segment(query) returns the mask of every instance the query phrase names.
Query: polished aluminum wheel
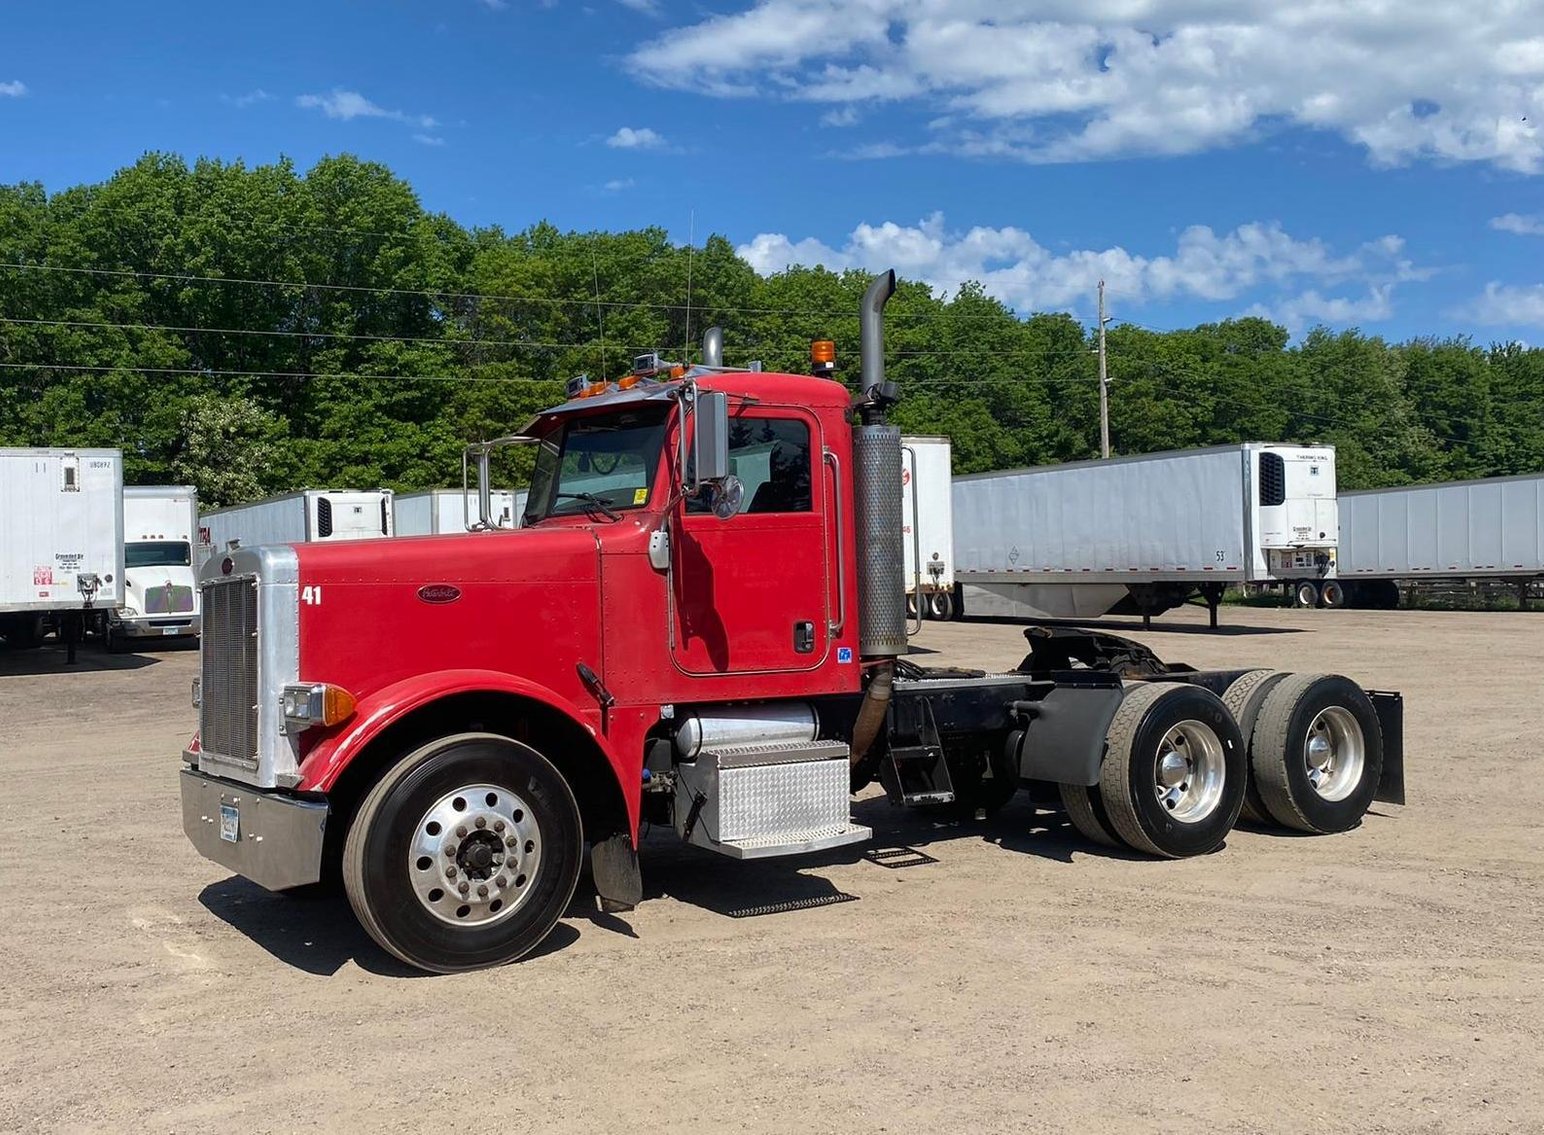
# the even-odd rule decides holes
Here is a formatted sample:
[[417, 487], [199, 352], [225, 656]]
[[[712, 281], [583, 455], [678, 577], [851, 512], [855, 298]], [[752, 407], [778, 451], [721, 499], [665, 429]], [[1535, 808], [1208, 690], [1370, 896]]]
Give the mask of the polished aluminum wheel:
[[1343, 706], [1330, 706], [1320, 711], [1310, 723], [1304, 745], [1304, 755], [1309, 783], [1320, 797], [1331, 802], [1342, 800], [1355, 791], [1362, 778], [1365, 761], [1366, 745], [1361, 727], [1354, 714]]
[[442, 796], [421, 818], [408, 853], [407, 867], [416, 897], [432, 915], [453, 925], [488, 924], [509, 916], [530, 896], [542, 853], [541, 831], [527, 804], [505, 787], [472, 783]]
[[1212, 815], [1223, 797], [1226, 763], [1222, 742], [1211, 728], [1200, 721], [1186, 720], [1176, 724], [1166, 733], [1160, 745], [1155, 766], [1155, 793], [1160, 804], [1174, 820], [1183, 823], [1196, 823]]

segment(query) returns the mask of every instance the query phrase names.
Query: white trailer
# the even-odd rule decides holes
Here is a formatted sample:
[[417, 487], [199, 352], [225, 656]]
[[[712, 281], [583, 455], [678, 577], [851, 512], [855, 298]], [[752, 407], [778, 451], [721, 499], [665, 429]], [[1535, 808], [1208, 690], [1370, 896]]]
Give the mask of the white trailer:
[[203, 513], [200, 518], [201, 563], [210, 556], [235, 546], [252, 547], [266, 544], [335, 541], [390, 537], [394, 532], [392, 490], [317, 490], [311, 489]]
[[[459, 533], [467, 531], [479, 523], [479, 499], [476, 490], [436, 489], [396, 495], [394, 502], [394, 534], [400, 536]], [[491, 520], [496, 527], [513, 528], [520, 525], [526, 499], [525, 491], [493, 490], [490, 495]]]
[[0, 448], [0, 635], [15, 647], [34, 646], [51, 626], [64, 630], [72, 645], [82, 630], [100, 626], [103, 612], [119, 606], [123, 593], [122, 453], [115, 449]]
[[1342, 493], [1339, 574], [1351, 606], [1390, 608], [1399, 604], [1399, 582], [1504, 579], [1515, 581], [1523, 598], [1531, 580], [1544, 577], [1544, 474], [1536, 474]]
[[967, 476], [954, 479], [954, 536], [963, 614], [1087, 619], [1109, 613], [1142, 615], [1145, 620], [1197, 597], [1207, 602], [1215, 626], [1217, 604], [1230, 583], [1288, 587], [1301, 605], [1340, 605], [1344, 597], [1335, 578], [1338, 523], [1334, 447], [1250, 443]]
[[950, 619], [954, 606], [955, 575], [952, 500], [951, 444], [947, 437], [907, 436], [902, 438], [902, 518], [907, 602], [909, 613], [923, 618]]
[[201, 619], [194, 555], [199, 524], [196, 487], [188, 486], [127, 486], [123, 491], [125, 591], [122, 604], [108, 611], [106, 632], [109, 650], [122, 649], [130, 640], [180, 638], [199, 634]]

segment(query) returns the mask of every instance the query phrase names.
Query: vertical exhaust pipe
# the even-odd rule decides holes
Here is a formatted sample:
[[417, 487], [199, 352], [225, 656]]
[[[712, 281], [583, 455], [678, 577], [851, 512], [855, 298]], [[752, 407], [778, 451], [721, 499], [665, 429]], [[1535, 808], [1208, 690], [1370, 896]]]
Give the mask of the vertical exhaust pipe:
[[864, 294], [860, 311], [862, 396], [859, 404], [860, 424], [854, 428], [853, 448], [856, 550], [858, 565], [860, 655], [875, 662], [853, 730], [850, 759], [855, 767], [869, 753], [882, 731], [892, 693], [895, 659], [906, 646], [901, 478], [902, 462], [900, 430], [886, 423], [885, 408], [896, 399], [895, 389], [884, 377], [883, 309], [896, 290], [896, 275], [891, 269], [877, 276]]
[[720, 326], [712, 326], [704, 334], [702, 342], [702, 362], [704, 366], [718, 368], [723, 367], [723, 332]]

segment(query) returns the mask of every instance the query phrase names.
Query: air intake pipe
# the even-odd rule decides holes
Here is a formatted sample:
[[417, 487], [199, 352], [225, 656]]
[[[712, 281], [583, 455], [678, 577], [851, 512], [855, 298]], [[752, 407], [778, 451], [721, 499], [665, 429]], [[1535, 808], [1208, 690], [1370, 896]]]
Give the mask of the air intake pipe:
[[895, 387], [885, 379], [883, 344], [883, 309], [897, 287], [893, 270], [877, 276], [864, 295], [860, 312], [862, 393], [857, 405], [860, 422], [854, 429], [853, 451], [860, 655], [875, 664], [854, 727], [850, 754], [854, 766], [867, 755], [881, 732], [891, 695], [895, 661], [906, 645], [901, 489], [902, 463], [900, 430], [886, 422], [885, 411], [896, 399]]

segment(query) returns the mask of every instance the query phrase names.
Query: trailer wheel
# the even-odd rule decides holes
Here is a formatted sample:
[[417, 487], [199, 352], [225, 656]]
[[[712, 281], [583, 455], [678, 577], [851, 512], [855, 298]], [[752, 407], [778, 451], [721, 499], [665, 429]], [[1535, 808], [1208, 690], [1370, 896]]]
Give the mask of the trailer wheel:
[[1076, 830], [1091, 841], [1106, 846], [1118, 848], [1124, 847], [1111, 825], [1097, 786], [1088, 787], [1077, 785], [1060, 784], [1059, 788], [1061, 799], [1068, 816]]
[[935, 591], [928, 596], [927, 603], [928, 618], [941, 621], [947, 621], [952, 618], [954, 606], [952, 593], [945, 591]]
[[1219, 848], [1239, 816], [1245, 785], [1245, 746], [1236, 721], [1221, 700], [1202, 687], [1178, 683], [1147, 683], [1130, 688], [1111, 724], [1099, 787], [1103, 802], [1115, 833], [1134, 850], [1175, 858], [1209, 853]]
[[1279, 823], [1298, 830], [1317, 833], [1341, 832], [1357, 826], [1371, 803], [1381, 774], [1382, 740], [1376, 709], [1362, 688], [1340, 675], [1291, 675], [1273, 688], [1260, 708], [1250, 749], [1252, 769], [1268, 812]]
[[1319, 605], [1320, 593], [1317, 583], [1311, 580], [1300, 580], [1294, 586], [1294, 602], [1297, 607], [1309, 609], [1315, 608]]
[[[1223, 695], [1223, 702], [1238, 723], [1247, 753], [1259, 711], [1270, 691], [1288, 673], [1267, 669], [1260, 669], [1245, 673], [1231, 683]], [[1252, 771], [1246, 759], [1246, 784], [1241, 816], [1255, 823], [1270, 824], [1272, 820], [1261, 796]]]
[[352, 908], [364, 928], [379, 945], [409, 965], [434, 972], [448, 973], [505, 964], [525, 955], [547, 936], [572, 896], [581, 865], [582, 829], [573, 792], [556, 768], [535, 749], [502, 736], [468, 733], [436, 739], [401, 759], [365, 797], [346, 837], [343, 856], [344, 885]]
[[1327, 609], [1337, 609], [1344, 608], [1347, 603], [1346, 593], [1341, 583], [1335, 580], [1325, 580], [1320, 587], [1320, 604]]

